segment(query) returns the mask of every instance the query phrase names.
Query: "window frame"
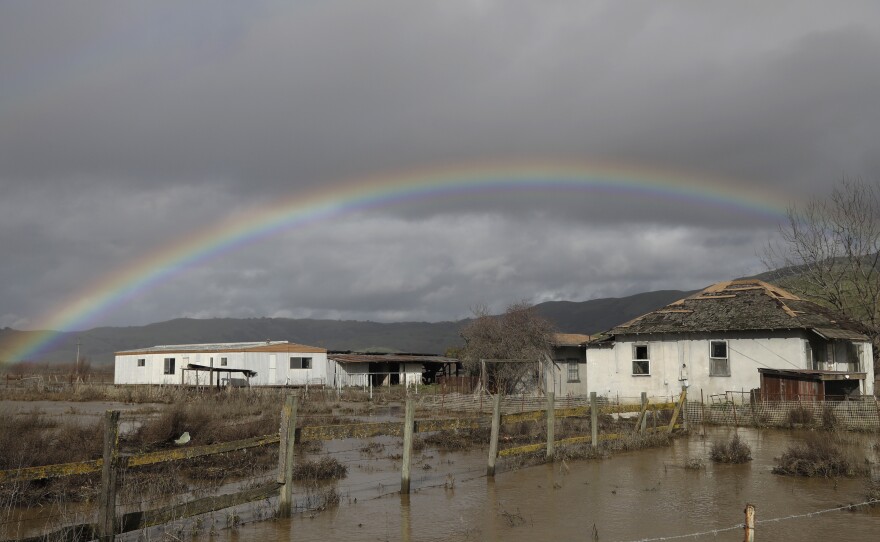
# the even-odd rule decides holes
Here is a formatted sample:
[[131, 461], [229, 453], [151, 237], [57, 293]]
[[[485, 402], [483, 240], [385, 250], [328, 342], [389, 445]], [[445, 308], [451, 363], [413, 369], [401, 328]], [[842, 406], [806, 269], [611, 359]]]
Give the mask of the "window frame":
[[[312, 365], [313, 357], [297, 356], [291, 356], [289, 359], [289, 370], [308, 370], [312, 369]], [[299, 366], [294, 366], [295, 361], [293, 360], [298, 360]]]
[[[709, 377], [731, 377], [729, 350], [729, 345], [727, 340], [709, 340]], [[723, 344], [725, 357], [715, 356], [714, 347], [717, 344]], [[718, 368], [721, 364], [722, 360], [726, 371], [719, 371]]]
[[220, 366], [223, 367], [228, 366], [228, 357], [220, 357]]
[[576, 383], [580, 382], [580, 376], [578, 360], [575, 358], [570, 358], [566, 360], [567, 366], [567, 383]]
[[172, 375], [176, 374], [176, 358], [170, 357], [172, 358], [164, 358], [163, 375]]
[[137, 367], [145, 367], [146, 363], [146, 358], [137, 358]]
[[[643, 376], [651, 376], [651, 369], [650, 348], [648, 343], [632, 343], [632, 376], [642, 377]], [[645, 348], [645, 357], [639, 357], [639, 348]], [[645, 372], [636, 372], [637, 366], [645, 366]]]

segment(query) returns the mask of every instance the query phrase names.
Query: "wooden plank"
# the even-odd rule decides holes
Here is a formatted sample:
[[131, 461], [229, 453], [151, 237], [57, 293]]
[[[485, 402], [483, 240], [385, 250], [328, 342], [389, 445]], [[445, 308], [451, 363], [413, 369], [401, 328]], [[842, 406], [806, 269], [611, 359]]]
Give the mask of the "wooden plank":
[[47, 533], [30, 537], [5, 540], [4, 542], [44, 542], [48, 540], [63, 542], [78, 542], [92, 540], [97, 537], [95, 524], [79, 524], [64, 527], [60, 529]]
[[6, 483], [36, 480], [74, 475], [95, 473], [101, 471], [103, 466], [103, 459], [89, 461], [40, 466], [0, 471], [0, 483]]
[[262, 486], [237, 493], [203, 498], [148, 511], [133, 512], [124, 515], [122, 519], [122, 529], [123, 533], [163, 524], [176, 520], [212, 512], [239, 505], [271, 497], [276, 494], [281, 484], [272, 482]]
[[262, 446], [276, 444], [281, 440], [278, 434], [254, 437], [240, 440], [195, 447], [186, 448], [186, 447], [129, 456], [128, 461], [129, 468], [155, 464], [164, 462], [181, 460]]
[[[501, 420], [501, 424], [506, 424], [530, 421], [537, 421], [543, 419], [547, 414], [546, 409], [542, 410], [538, 410], [502, 415]], [[555, 418], [578, 417], [588, 416], [589, 408], [586, 406], [582, 407], [578, 407], [559, 409], [554, 409]]]

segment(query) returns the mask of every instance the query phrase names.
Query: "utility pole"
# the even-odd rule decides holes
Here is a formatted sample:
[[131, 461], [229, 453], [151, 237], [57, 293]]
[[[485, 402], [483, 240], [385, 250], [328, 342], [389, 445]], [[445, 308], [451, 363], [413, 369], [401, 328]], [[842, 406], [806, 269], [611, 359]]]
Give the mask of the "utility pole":
[[74, 365], [74, 369], [75, 373], [79, 374], [80, 370], [80, 350], [81, 340], [79, 336], [78, 335], [77, 342], [77, 347], [75, 364]]

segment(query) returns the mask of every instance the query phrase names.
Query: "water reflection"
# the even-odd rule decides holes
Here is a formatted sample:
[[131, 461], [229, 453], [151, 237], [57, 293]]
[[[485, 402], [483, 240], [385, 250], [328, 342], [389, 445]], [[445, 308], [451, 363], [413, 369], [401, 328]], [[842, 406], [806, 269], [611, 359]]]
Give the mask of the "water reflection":
[[[458, 541], [485, 540], [509, 542], [544, 540], [590, 540], [594, 524], [602, 540], [622, 541], [675, 536], [704, 531], [711, 533], [692, 540], [741, 540], [743, 531], [739, 528], [713, 534], [711, 530], [728, 529], [742, 523], [745, 502], [756, 503], [758, 521], [807, 513], [865, 500], [865, 479], [803, 479], [772, 475], [773, 460], [794, 440], [804, 435], [785, 431], [740, 429], [739, 433], [752, 448], [754, 461], [744, 465], [716, 465], [707, 460], [713, 440], [730, 437], [732, 430], [711, 427], [705, 440], [698, 435], [676, 441], [671, 447], [620, 454], [605, 460], [571, 461], [505, 472], [503, 462], [495, 480], [484, 478], [485, 451], [449, 455], [425, 449], [417, 463], [424, 466], [420, 477], [414, 477], [412, 495], [397, 495], [386, 487], [384, 492], [362, 485], [367, 477], [400, 476], [393, 463], [381, 466], [381, 473], [353, 471], [337, 488], [345, 497], [339, 507], [315, 514], [300, 514], [288, 521], [259, 522], [219, 533], [210, 540], [349, 540]], [[852, 512], [838, 512], [759, 525], [759, 539], [777, 541], [876, 540], [880, 516], [876, 510]], [[872, 446], [875, 436], [854, 435], [853, 444], [867, 459], [876, 460]], [[685, 469], [687, 458], [704, 458], [705, 468]], [[452, 471], [455, 483], [442, 482]]]

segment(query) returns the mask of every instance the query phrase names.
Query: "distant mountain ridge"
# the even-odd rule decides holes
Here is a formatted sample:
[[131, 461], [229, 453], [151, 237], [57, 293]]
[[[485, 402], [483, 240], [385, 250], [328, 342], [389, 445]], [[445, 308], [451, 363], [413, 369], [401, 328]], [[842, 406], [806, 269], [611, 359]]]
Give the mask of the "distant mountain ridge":
[[[200, 319], [180, 318], [141, 326], [119, 327], [100, 327], [81, 332], [64, 333], [54, 342], [55, 346], [34, 361], [72, 362], [76, 356], [77, 339], [81, 342], [81, 355], [97, 365], [111, 364], [117, 351], [167, 344], [179, 344], [283, 340], [322, 347], [331, 350], [443, 353], [448, 347], [461, 345], [460, 328], [469, 321], [383, 323], [363, 321], [269, 318], [232, 318]], [[693, 292], [664, 290], [617, 298], [597, 299], [579, 302], [559, 301], [541, 303], [535, 306], [536, 310], [554, 324], [560, 332], [594, 334], [685, 297]], [[5, 359], [5, 347], [16, 334], [28, 333], [7, 328], [0, 331], [0, 361], [20, 361]]]

